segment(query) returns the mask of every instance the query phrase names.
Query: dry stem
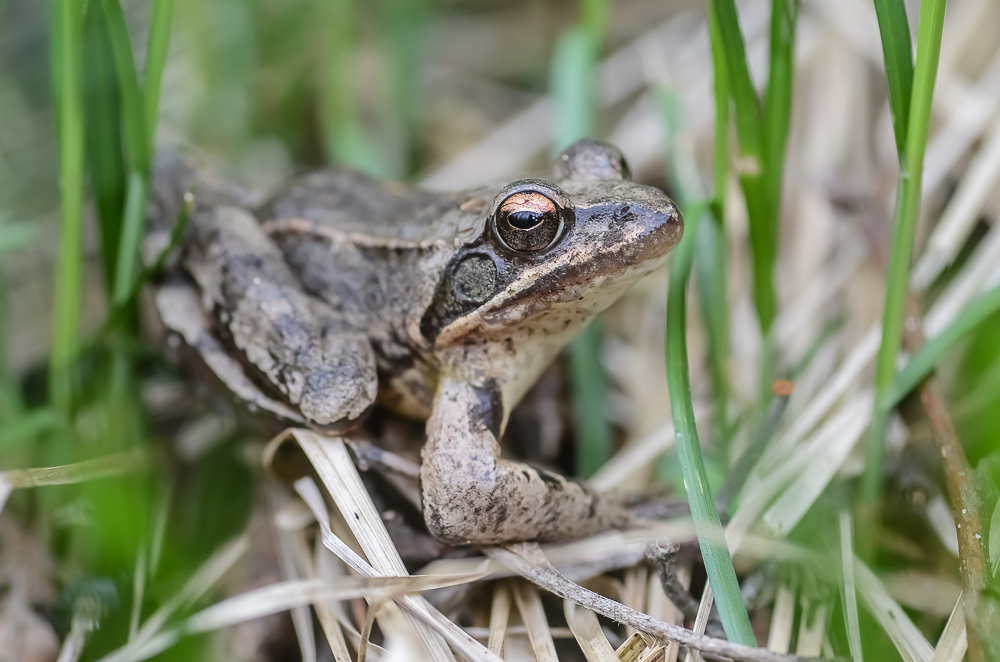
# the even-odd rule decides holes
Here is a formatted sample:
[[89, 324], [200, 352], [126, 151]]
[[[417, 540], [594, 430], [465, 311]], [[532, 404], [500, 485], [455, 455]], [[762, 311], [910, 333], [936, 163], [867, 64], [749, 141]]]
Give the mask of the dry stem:
[[672, 642], [713, 655], [748, 662], [802, 662], [813, 658], [806, 658], [773, 652], [700, 635], [680, 626], [664, 622], [586, 589], [568, 580], [550, 564], [536, 543], [518, 543], [504, 546], [483, 548], [486, 554], [502, 563], [523, 577], [554, 594], [637, 630], [651, 635], [664, 642]]
[[[963, 599], [969, 645], [969, 662], [980, 662], [985, 659], [977, 627], [976, 608], [980, 592], [985, 588], [988, 564], [979, 509], [979, 500], [972, 478], [973, 474], [947, 409], [941, 387], [933, 372], [920, 386], [920, 399], [929, 422], [932, 436], [940, 451], [952, 511], [956, 524], [960, 562], [960, 571], [964, 588]], [[911, 354], [924, 345], [924, 339], [919, 315], [915, 314], [916, 302], [911, 298], [909, 303], [910, 313], [904, 325], [904, 343]]]

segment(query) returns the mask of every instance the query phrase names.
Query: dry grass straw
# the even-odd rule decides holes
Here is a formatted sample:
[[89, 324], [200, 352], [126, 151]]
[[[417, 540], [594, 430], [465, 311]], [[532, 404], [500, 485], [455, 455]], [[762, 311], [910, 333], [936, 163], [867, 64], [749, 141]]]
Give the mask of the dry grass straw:
[[62, 466], [22, 469], [16, 469], [0, 472], [0, 511], [2, 511], [12, 491], [17, 488], [23, 488], [73, 484], [121, 475], [137, 471], [148, 465], [148, 456], [140, 449]]
[[[355, 571], [370, 577], [409, 577], [407, 572], [361, 480], [342, 440], [323, 437], [311, 431], [297, 429], [288, 431], [272, 440], [264, 461], [271, 464], [279, 447], [288, 440], [296, 441], [309, 459], [371, 565], [342, 543], [336, 543], [334, 534], [323, 529], [324, 544], [330, 539], [330, 549]], [[476, 659], [497, 659], [495, 655], [445, 618], [425, 601], [414, 596], [402, 595], [396, 601], [383, 605], [380, 625], [391, 640], [394, 630], [400, 638], [410, 638], [406, 628], [411, 628], [432, 660], [452, 660], [452, 654], [445, 640]], [[465, 577], [466, 581], [481, 578], [481, 574]], [[397, 603], [404, 611], [398, 612]]]
[[767, 649], [778, 652], [787, 653], [790, 648], [795, 612], [795, 588], [783, 582], [778, 586], [772, 611], [770, 628], [767, 641]]
[[488, 649], [497, 656], [503, 656], [504, 641], [507, 631], [512, 597], [509, 585], [505, 582], [497, 582], [494, 587], [491, 605], [488, 644]]
[[554, 644], [537, 588], [534, 584], [521, 580], [516, 580], [511, 583], [511, 591], [526, 629], [529, 640], [537, 662], [558, 662]]
[[932, 662], [960, 662], [964, 659], [968, 646], [968, 641], [962, 596], [960, 595], [956, 602], [942, 634], [935, 649]]
[[579, 607], [573, 601], [563, 600], [564, 613], [567, 622], [588, 662], [620, 662], [622, 659], [610, 645], [607, 638], [601, 629], [600, 624], [595, 613], [589, 610]]

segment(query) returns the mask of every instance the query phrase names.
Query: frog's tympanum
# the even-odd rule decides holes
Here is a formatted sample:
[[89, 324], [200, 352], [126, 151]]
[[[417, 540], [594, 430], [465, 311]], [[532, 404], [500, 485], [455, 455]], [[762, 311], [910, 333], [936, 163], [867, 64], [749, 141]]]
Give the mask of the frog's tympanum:
[[595, 493], [582, 483], [502, 457], [499, 442], [512, 408], [570, 339], [635, 281], [660, 266], [681, 237], [683, 224], [676, 207], [660, 190], [632, 183], [621, 152], [606, 143], [583, 139], [556, 159], [551, 179], [524, 179], [502, 187], [451, 194], [432, 193], [379, 182], [343, 169], [306, 174], [265, 204], [256, 205], [243, 191], [199, 173], [177, 158], [160, 158], [151, 205], [150, 254], [163, 247], [186, 192], [194, 189], [194, 203], [176, 267], [157, 291], [157, 307], [166, 326], [179, 334], [237, 396], [288, 421], [331, 432], [345, 432], [357, 424], [376, 403], [427, 422], [421, 469], [422, 507], [429, 531], [442, 542], [487, 544], [523, 540], [563, 540], [630, 524], [630, 513], [611, 498]]

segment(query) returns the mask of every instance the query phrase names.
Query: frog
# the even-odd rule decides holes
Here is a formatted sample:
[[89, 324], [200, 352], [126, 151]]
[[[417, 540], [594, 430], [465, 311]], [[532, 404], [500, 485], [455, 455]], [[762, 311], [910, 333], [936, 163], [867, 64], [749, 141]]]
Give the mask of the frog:
[[635, 524], [636, 518], [618, 498], [593, 490], [584, 482], [503, 456], [500, 442], [514, 406], [573, 337], [637, 281], [662, 266], [683, 235], [683, 216], [662, 190], [634, 182], [621, 151], [606, 142], [584, 138], [560, 152], [547, 175], [453, 193], [422, 190], [337, 167], [306, 173], [264, 200], [174, 154], [158, 159], [149, 204], [146, 255], [166, 250], [175, 220], [187, 209], [187, 225], [154, 297], [164, 327], [200, 356], [205, 366], [240, 400], [285, 422], [332, 435], [350, 435], [378, 406], [427, 423], [419, 470], [421, 505], [427, 529], [438, 541], [451, 545], [566, 541]]

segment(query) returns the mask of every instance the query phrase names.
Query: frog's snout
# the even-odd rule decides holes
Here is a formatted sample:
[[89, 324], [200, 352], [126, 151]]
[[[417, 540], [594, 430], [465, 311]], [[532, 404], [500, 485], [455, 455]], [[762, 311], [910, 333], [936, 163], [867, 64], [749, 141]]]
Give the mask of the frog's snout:
[[621, 226], [625, 236], [625, 252], [633, 253], [629, 261], [635, 265], [653, 261], [657, 263], [679, 243], [683, 234], [683, 219], [677, 208], [667, 196], [658, 190], [649, 188], [644, 200], [640, 204], [631, 205], [627, 213], [634, 216], [632, 223], [626, 223]]

